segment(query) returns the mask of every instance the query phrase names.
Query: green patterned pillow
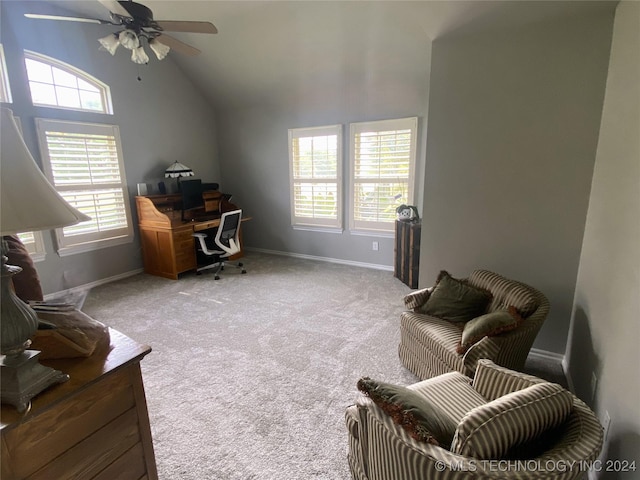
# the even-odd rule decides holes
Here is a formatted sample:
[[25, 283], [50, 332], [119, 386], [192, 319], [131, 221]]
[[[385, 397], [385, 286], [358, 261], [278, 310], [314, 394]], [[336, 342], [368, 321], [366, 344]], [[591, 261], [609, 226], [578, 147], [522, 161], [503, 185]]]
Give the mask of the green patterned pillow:
[[441, 271], [439, 275], [434, 288], [424, 305], [420, 307], [419, 312], [453, 322], [466, 322], [476, 317], [485, 313], [488, 305], [492, 298], [491, 292], [471, 285], [464, 281], [451, 277], [447, 271]]
[[467, 322], [464, 326], [461, 340], [457, 348], [458, 354], [463, 354], [474, 344], [486, 336], [493, 336], [513, 330], [518, 327], [523, 320], [515, 308], [510, 306], [505, 310], [499, 310], [482, 315]]
[[396, 423], [407, 431], [412, 438], [449, 449], [457, 425], [441, 408], [432, 402], [426, 397], [406, 387], [399, 386], [384, 382], [379, 382], [366, 377], [359, 379], [357, 388], [364, 393]]

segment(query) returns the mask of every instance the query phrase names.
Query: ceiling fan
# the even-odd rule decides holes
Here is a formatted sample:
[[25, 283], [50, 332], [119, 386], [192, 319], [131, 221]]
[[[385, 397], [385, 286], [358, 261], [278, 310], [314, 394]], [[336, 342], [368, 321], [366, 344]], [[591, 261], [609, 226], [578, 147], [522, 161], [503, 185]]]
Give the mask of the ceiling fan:
[[166, 34], [165, 31], [214, 34], [218, 32], [216, 27], [212, 23], [204, 21], [154, 20], [152, 11], [147, 7], [131, 0], [97, 0], [110, 11], [110, 20], [80, 17], [49, 15], [26, 13], [25, 18], [70, 21], [111, 25], [123, 28], [99, 40], [102, 47], [114, 55], [117, 48], [121, 45], [132, 52], [131, 61], [144, 65], [150, 60], [142, 45], [142, 39], [146, 41], [159, 60], [165, 58], [170, 49], [189, 56], [194, 56], [200, 53], [198, 49]]

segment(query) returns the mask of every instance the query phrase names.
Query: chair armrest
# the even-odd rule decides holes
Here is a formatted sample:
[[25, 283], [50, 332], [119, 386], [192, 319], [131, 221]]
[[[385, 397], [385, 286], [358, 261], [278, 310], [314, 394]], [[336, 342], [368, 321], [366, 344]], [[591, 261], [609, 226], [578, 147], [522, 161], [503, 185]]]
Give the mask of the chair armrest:
[[537, 377], [512, 370], [502, 367], [487, 359], [478, 359], [477, 366], [474, 379], [472, 385], [477, 392], [489, 401], [494, 400], [506, 394], [526, 388], [532, 385], [545, 382], [546, 381]]
[[501, 347], [500, 343], [496, 341], [496, 337], [485, 336], [479, 341], [470, 347], [464, 355], [463, 360], [464, 370], [462, 373], [472, 378], [476, 373], [478, 363], [480, 359], [488, 359], [495, 362], [500, 352]]
[[407, 309], [414, 310], [423, 305], [428, 299], [434, 287], [430, 287], [411, 292], [404, 297], [404, 304]]
[[363, 465], [366, 478], [373, 479], [383, 478], [380, 472], [387, 472], [384, 478], [405, 479], [431, 478], [437, 475], [445, 475], [439, 472], [464, 472], [475, 471], [476, 466], [472, 459], [448, 451], [449, 445], [444, 448], [427, 443], [417, 441], [410, 437], [403, 428], [395, 424], [391, 418], [386, 414], [369, 399], [361, 396], [356, 403], [360, 423], [359, 436]]

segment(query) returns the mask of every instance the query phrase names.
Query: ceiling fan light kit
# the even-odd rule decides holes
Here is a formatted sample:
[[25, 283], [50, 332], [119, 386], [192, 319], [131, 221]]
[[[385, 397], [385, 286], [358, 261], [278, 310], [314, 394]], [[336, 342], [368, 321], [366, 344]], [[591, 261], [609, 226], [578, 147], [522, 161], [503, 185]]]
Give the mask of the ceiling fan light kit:
[[111, 19], [107, 20], [75, 17], [33, 14], [29, 13], [24, 16], [33, 19], [59, 20], [112, 25], [124, 27], [123, 29], [98, 40], [103, 49], [114, 55], [120, 45], [132, 52], [131, 59], [134, 63], [145, 64], [149, 62], [149, 57], [143, 47], [142, 38], [146, 39], [149, 46], [159, 60], [164, 59], [171, 49], [189, 56], [197, 55], [201, 51], [166, 34], [167, 31], [216, 34], [218, 29], [211, 23], [204, 21], [157, 21], [153, 19], [153, 12], [147, 7], [134, 1], [98, 0], [103, 5], [109, 9]]
[[163, 44], [155, 39], [151, 39], [149, 42], [149, 46], [159, 60], [165, 59], [171, 48]]
[[115, 55], [116, 50], [120, 45], [119, 39], [117, 34], [111, 34], [98, 40], [102, 47], [106, 50], [112, 55]]

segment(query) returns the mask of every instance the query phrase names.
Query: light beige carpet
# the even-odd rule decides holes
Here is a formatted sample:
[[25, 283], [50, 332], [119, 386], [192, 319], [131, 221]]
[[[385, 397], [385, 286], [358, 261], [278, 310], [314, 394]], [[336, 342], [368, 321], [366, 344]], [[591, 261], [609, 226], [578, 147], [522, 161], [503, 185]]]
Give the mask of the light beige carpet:
[[[389, 272], [252, 252], [244, 258], [248, 273], [241, 276], [237, 270], [227, 269], [216, 282], [211, 274], [187, 274], [177, 282], [143, 274], [93, 289], [86, 297], [83, 311], [154, 349], [142, 362], [142, 366], [160, 480], [307, 480], [311, 479], [346, 480], [350, 478], [346, 459], [347, 436], [344, 424], [344, 409], [358, 397], [356, 382], [361, 376], [402, 384], [412, 384], [419, 379], [402, 367], [397, 354], [402, 297], [411, 290]], [[543, 376], [547, 365], [528, 362], [534, 373]]]
[[388, 272], [251, 252], [245, 257], [246, 276], [228, 268], [216, 282], [211, 275], [187, 274], [177, 282], [142, 274], [91, 290], [82, 309], [95, 318], [152, 347], [152, 353], [143, 360], [142, 365], [159, 475], [164, 480], [262, 479], [307, 480], [312, 478], [338, 480], [350, 478], [346, 459], [347, 439], [344, 418], [345, 408], [357, 398], [356, 381], [363, 376], [409, 385], [418, 379], [402, 367], [397, 355], [399, 314], [403, 309], [402, 296], [411, 290]]

